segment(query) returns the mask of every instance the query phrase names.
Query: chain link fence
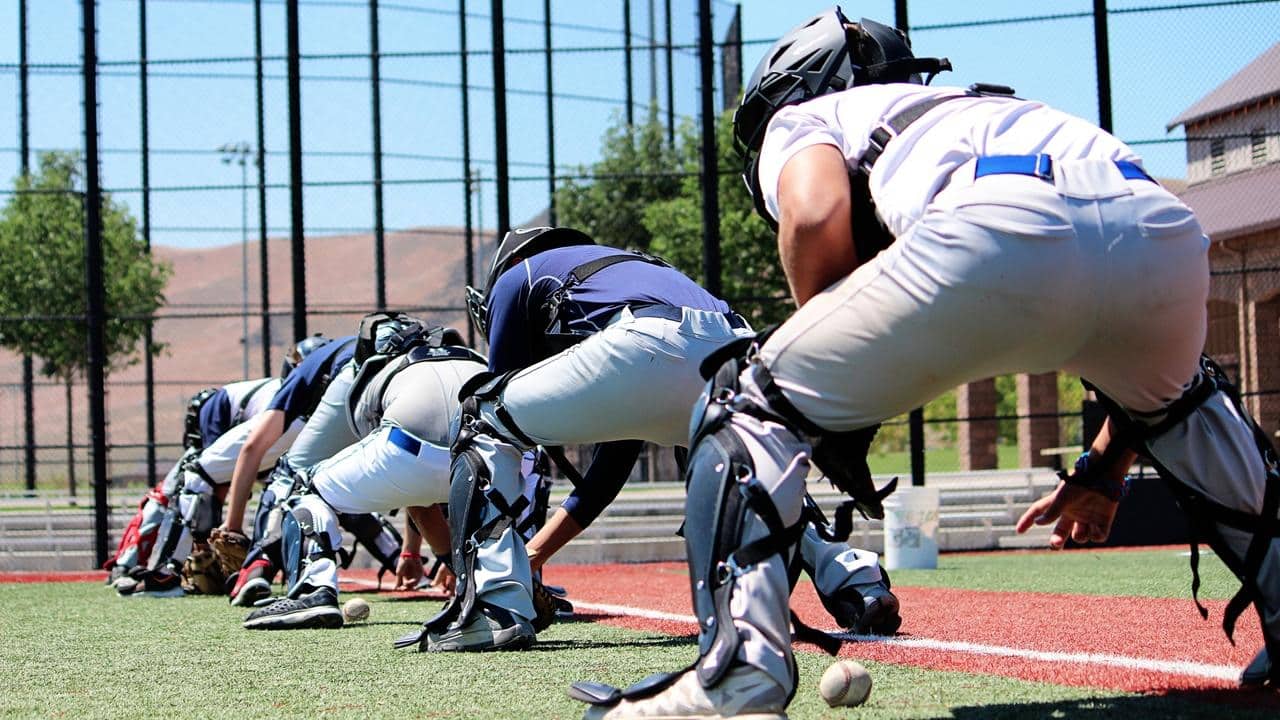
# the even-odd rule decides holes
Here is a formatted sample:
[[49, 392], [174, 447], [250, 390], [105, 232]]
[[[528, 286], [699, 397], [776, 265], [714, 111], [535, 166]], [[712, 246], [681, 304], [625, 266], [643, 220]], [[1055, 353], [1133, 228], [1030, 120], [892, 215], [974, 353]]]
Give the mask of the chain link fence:
[[[505, 3], [458, 0], [99, 0], [95, 10], [96, 149], [84, 140], [85, 6], [72, 0], [8, 0], [4, 28], [16, 42], [0, 60], [0, 92], [16, 99], [17, 112], [0, 120], [0, 177], [38, 170], [47, 151], [75, 151], [101, 170], [100, 190], [135, 218], [138, 238], [172, 270], [150, 337], [163, 348], [153, 361], [114, 366], [106, 378], [101, 445], [90, 425], [93, 399], [83, 374], [66, 381], [42, 374], [43, 363], [6, 351], [0, 355], [0, 490], [20, 492], [30, 487], [91, 495], [94, 447], [105, 453], [106, 479], [132, 497], [177, 459], [184, 401], [202, 387], [277, 373], [284, 349], [302, 333], [348, 334], [362, 314], [378, 307], [404, 308], [457, 327], [466, 326], [462, 287], [480, 273], [503, 227], [556, 220], [556, 190], [569, 182], [588, 183], [609, 129], [654, 120], [673, 144], [681, 131], [705, 143], [704, 97], [716, 114], [732, 106], [742, 80], [779, 32], [811, 10], [799, 8], [768, 33], [751, 19], [778, 13], [764, 3], [628, 0]], [[1231, 223], [1238, 186], [1271, 182], [1280, 150], [1279, 80], [1258, 101], [1214, 106], [1216, 97], [1234, 98], [1233, 78], [1275, 53], [1278, 0], [1167, 3], [1066, 1], [1033, 8], [1010, 2], [975, 5], [879, 1], [858, 9], [871, 18], [905, 20], [918, 53], [949, 56], [958, 70], [940, 83], [998, 82], [1108, 127], [1142, 153], [1150, 171], [1216, 223], [1209, 349], [1235, 374], [1271, 432], [1279, 428], [1280, 324], [1274, 305], [1280, 204], [1271, 192], [1249, 208], [1251, 224]], [[1081, 444], [1083, 398], [1071, 378], [1033, 384], [1049, 401], [1019, 400], [1018, 378], [1000, 378], [991, 393], [950, 394], [923, 412], [928, 469], [975, 467], [974, 446], [990, 444], [998, 465], [1027, 463], [1016, 451], [1034, 422], [1053, 420], [1052, 441], [1041, 428], [1038, 451]], [[887, 423], [878, 447], [879, 470], [905, 472], [912, 444], [906, 417]], [[0, 326], [47, 320], [16, 312], [0, 318]], [[709, 256], [717, 249], [719, 228], [703, 222]], [[782, 297], [734, 298], [786, 308]], [[699, 42], [711, 43], [707, 78]], [[700, 31], [700, 13], [709, 13], [709, 38]], [[719, 166], [716, 177], [735, 175], [739, 168]], [[733, 268], [729, 259], [708, 285]]]

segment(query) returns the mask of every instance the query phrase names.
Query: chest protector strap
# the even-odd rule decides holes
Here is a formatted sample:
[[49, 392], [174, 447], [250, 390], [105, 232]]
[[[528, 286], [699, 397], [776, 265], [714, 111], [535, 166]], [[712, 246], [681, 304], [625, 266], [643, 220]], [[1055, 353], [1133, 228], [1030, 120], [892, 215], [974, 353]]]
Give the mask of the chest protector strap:
[[[1234, 628], [1239, 617], [1250, 604], [1256, 604], [1259, 614], [1263, 614], [1263, 595], [1258, 583], [1259, 572], [1274, 539], [1280, 536], [1280, 460], [1271, 441], [1243, 407], [1239, 393], [1220, 366], [1207, 356], [1201, 356], [1201, 372], [1195, 384], [1164, 412], [1164, 418], [1149, 427], [1138, 422], [1114, 401], [1086, 382], [1086, 388], [1095, 391], [1118, 431], [1115, 442], [1148, 458], [1159, 474], [1168, 484], [1188, 518], [1192, 529], [1190, 560], [1193, 598], [1202, 617], [1207, 618], [1208, 612], [1199, 602], [1199, 542], [1206, 542], [1242, 583], [1242, 587], [1229, 602], [1224, 612], [1222, 627], [1229, 640], [1234, 644]], [[1155, 458], [1150, 450], [1150, 442], [1182, 423], [1216, 393], [1224, 393], [1241, 419], [1249, 424], [1266, 472], [1264, 495], [1260, 515], [1222, 506], [1176, 476]], [[1252, 535], [1244, 556], [1240, 557], [1228, 546], [1219, 529], [1220, 524]], [[1264, 630], [1264, 634], [1270, 656], [1280, 658], [1280, 640]]]
[[869, 138], [869, 146], [856, 169], [850, 170], [852, 228], [856, 255], [860, 262], [865, 262], [893, 243], [895, 238], [878, 216], [869, 188], [869, 179], [873, 168], [891, 141], [931, 110], [953, 100], [980, 97], [999, 97], [1015, 99], [1013, 88], [976, 82], [963, 94], [931, 98], [909, 106], [888, 118], [873, 130]]
[[241, 400], [231, 422], [232, 427], [245, 421], [245, 412], [252, 398], [265, 386], [271, 382], [270, 377], [261, 381], [252, 388]]
[[[424, 362], [452, 360], [469, 360], [483, 364], [487, 363], [485, 357], [465, 346], [451, 344], [455, 340], [451, 330], [443, 327], [425, 329], [420, 338], [409, 344], [407, 352], [370, 356], [361, 363], [347, 396], [347, 417], [352, 429], [358, 436], [363, 434], [357, 426], [356, 413], [361, 400], [368, 392], [371, 401], [364, 404], [370, 414], [360, 420], [366, 421], [368, 427], [376, 427], [381, 423], [382, 409], [382, 398], [392, 379], [409, 366]], [[390, 372], [382, 372], [389, 366], [394, 366]]]
[[543, 305], [542, 310], [547, 319], [546, 329], [544, 333], [548, 347], [548, 355], [557, 353], [585, 339], [590, 334], [581, 332], [573, 332], [568, 325], [568, 321], [561, 317], [561, 312], [565, 302], [570, 299], [573, 289], [598, 272], [619, 263], [639, 261], [662, 267], [672, 267], [659, 257], [637, 251], [628, 252], [605, 256], [580, 264], [570, 272], [568, 280], [559, 288], [554, 291]]

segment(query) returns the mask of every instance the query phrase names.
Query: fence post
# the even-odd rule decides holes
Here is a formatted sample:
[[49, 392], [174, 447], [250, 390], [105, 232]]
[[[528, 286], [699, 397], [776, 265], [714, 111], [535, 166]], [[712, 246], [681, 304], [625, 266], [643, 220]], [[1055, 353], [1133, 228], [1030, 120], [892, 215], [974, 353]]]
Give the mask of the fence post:
[[497, 233], [499, 238], [503, 237], [510, 229], [508, 148], [507, 127], [504, 24], [504, 13], [503, 0], [491, 0], [492, 66], [493, 70], [495, 134], [496, 184], [498, 223]]
[[[469, 105], [468, 55], [466, 9], [466, 0], [459, 0], [458, 12], [459, 16], [459, 30], [461, 97], [461, 125], [464, 183], [464, 223], [465, 277], [468, 286], [475, 286], [474, 267], [474, 244], [472, 220], [472, 180]], [[475, 347], [475, 322], [469, 311], [466, 318], [469, 345]]]
[[104, 257], [101, 230], [97, 99], [96, 0], [82, 0], [83, 90], [85, 184], [84, 205], [86, 247], [85, 252], [86, 282], [88, 301], [88, 396], [90, 416], [95, 515], [95, 547], [96, 565], [101, 566], [107, 559], [107, 514], [108, 510], [106, 450], [105, 365], [105, 295], [103, 269]]
[[665, 42], [665, 64], [666, 76], [667, 128], [668, 144], [673, 147], [675, 143], [675, 125], [674, 92], [672, 12], [671, 0], [664, 0]]
[[719, 182], [718, 161], [718, 146], [716, 134], [717, 119], [714, 106], [714, 67], [711, 0], [699, 0], [699, 46], [701, 109], [701, 166], [703, 238], [703, 272], [706, 289], [718, 298], [722, 293], [720, 270], [720, 245], [718, 191]]
[[288, 105], [290, 170], [292, 277], [293, 291], [293, 326], [295, 339], [303, 339], [309, 335], [307, 328], [304, 218], [302, 137], [301, 118], [299, 11], [299, 0], [286, 0]]
[[556, 180], [554, 120], [553, 67], [551, 13], [551, 0], [544, 0], [544, 39], [547, 139], [548, 197], [548, 209], [549, 225], [554, 227], [557, 223], [555, 202]]
[[625, 114], [628, 127], [634, 126], [633, 63], [632, 31], [631, 18], [631, 0], [623, 0], [623, 14], [624, 54], [625, 99], [626, 105]]
[[371, 110], [372, 122], [374, 214], [376, 297], [377, 310], [385, 310], [387, 305], [386, 285], [385, 235], [383, 201], [383, 185], [380, 73], [380, 59], [378, 9], [378, 0], [369, 0], [371, 64]]
[[[30, 172], [29, 121], [29, 79], [27, 25], [27, 0], [19, 0], [19, 133], [20, 173], [26, 175]], [[36, 447], [34, 413], [34, 365], [32, 355], [24, 353], [22, 360], [25, 454], [25, 486], [28, 491], [36, 490]]]
[[273, 373], [271, 362], [271, 349], [272, 341], [270, 307], [268, 228], [267, 221], [265, 130], [262, 13], [262, 0], [254, 0], [255, 54], [254, 58], [255, 76], [255, 107], [257, 188], [259, 237], [261, 336], [263, 377], [270, 377]]
[[1099, 113], [1099, 126], [1108, 132], [1112, 132], [1112, 113], [1109, 53], [1108, 22], [1106, 0], [1093, 0], [1093, 10]]
[[[139, 83], [141, 212], [141, 230], [146, 251], [149, 256], [151, 252], [149, 147], [149, 89], [146, 0], [139, 0]], [[146, 481], [148, 488], [156, 485], [156, 446], [154, 357], [152, 353], [154, 321], [148, 318], [144, 333], [144, 366], [146, 430], [147, 443], [146, 452]]]
[[[908, 413], [909, 451], [912, 486], [924, 486], [926, 473], [925, 456], [924, 417], [922, 408], [916, 408]], [[895, 0], [895, 26], [905, 33], [909, 33], [908, 0]]]

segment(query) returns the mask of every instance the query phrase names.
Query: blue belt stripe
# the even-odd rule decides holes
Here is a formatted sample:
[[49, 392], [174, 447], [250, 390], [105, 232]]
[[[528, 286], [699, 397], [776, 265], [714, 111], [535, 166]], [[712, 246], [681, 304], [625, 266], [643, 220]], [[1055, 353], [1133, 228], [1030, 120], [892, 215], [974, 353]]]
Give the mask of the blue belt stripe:
[[[1047, 180], [1053, 180], [1053, 162], [1049, 155], [1003, 155], [981, 156], [976, 159], [975, 178], [991, 175], [1004, 174], [1016, 174], [1037, 177]], [[1121, 160], [1114, 163], [1125, 179], [1155, 182], [1141, 167], [1130, 161]]]
[[390, 443], [399, 447], [407, 452], [416, 456], [420, 453], [422, 442], [398, 427], [393, 426], [389, 432], [388, 439]]

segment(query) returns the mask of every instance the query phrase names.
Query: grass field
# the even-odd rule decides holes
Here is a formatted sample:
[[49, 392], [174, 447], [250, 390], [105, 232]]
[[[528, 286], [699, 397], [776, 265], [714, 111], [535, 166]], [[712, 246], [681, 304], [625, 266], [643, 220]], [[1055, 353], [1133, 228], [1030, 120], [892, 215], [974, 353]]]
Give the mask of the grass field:
[[[244, 613], [220, 598], [122, 599], [98, 582], [5, 583], [0, 575], [0, 666], [3, 670], [0, 717], [314, 717], [573, 718], [582, 711], [563, 691], [575, 679], [596, 679], [621, 684], [688, 663], [695, 653], [691, 625], [679, 623], [688, 610], [687, 579], [679, 565], [552, 568], [547, 580], [565, 584], [579, 604], [579, 617], [546, 630], [533, 650], [512, 654], [436, 655], [393, 650], [390, 642], [434, 612], [439, 602], [364, 592], [374, 608], [370, 621], [334, 631], [248, 632], [238, 626]], [[1232, 649], [1213, 622], [1201, 622], [1190, 603], [1184, 550], [1163, 549], [1131, 552], [1007, 553], [944, 556], [938, 571], [899, 572], [893, 576], [906, 618], [900, 637], [888, 643], [848, 642], [841, 654], [865, 661], [876, 685], [868, 705], [855, 709], [828, 710], [816, 695], [816, 681], [831, 659], [803, 647], [799, 652], [801, 686], [789, 711], [792, 718], [1222, 718], [1237, 720], [1280, 716], [1276, 695], [1232, 690], [1230, 681], [1194, 675], [1204, 667], [1223, 675], [1256, 649], [1259, 636], [1251, 613], [1241, 620], [1240, 648]], [[1080, 651], [1111, 652], [1090, 672], [1057, 672], [1057, 664], [1007, 654], [975, 663], [967, 650], [940, 653], [911, 643], [964, 640], [1009, 644], [1009, 630], [1028, 625], [1042, 631], [1022, 644], [1031, 650], [1068, 650], [1059, 665], [1075, 663]], [[1235, 587], [1224, 569], [1211, 555], [1203, 562], [1204, 592], [1216, 613]], [[1121, 669], [1106, 658], [1123, 656], [1173, 668], [1172, 674]], [[822, 620], [808, 586], [797, 590], [797, 610], [814, 623]], [[1165, 662], [1181, 658], [1190, 670]]]

